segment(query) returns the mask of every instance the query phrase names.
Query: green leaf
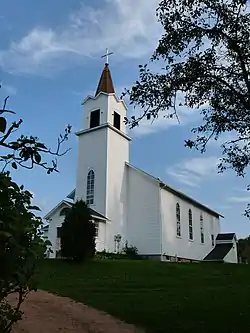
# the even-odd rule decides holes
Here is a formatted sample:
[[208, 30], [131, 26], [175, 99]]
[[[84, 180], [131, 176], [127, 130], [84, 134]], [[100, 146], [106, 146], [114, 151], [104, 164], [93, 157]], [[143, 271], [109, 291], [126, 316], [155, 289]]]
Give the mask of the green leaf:
[[7, 123], [6, 119], [4, 117], [0, 117], [0, 132], [4, 133], [6, 129]]
[[12, 164], [12, 168], [17, 169], [17, 165], [14, 161]]
[[39, 148], [46, 149], [48, 148], [42, 143], [38, 142], [37, 144], [36, 142], [36, 146]]
[[36, 210], [41, 211], [41, 209], [37, 206], [28, 206], [28, 209], [32, 210]]
[[35, 152], [35, 155], [34, 155], [36, 163], [38, 163], [38, 165], [41, 161], [41, 155], [37, 152]]
[[0, 238], [2, 236], [6, 238], [10, 238], [13, 237], [11, 233], [4, 231], [0, 231]]

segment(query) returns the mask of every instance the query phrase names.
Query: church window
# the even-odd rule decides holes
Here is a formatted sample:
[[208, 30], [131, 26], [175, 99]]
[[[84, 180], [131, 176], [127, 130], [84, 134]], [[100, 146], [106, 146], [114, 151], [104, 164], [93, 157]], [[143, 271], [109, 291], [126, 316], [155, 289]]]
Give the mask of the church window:
[[200, 229], [201, 243], [204, 244], [204, 226], [203, 215], [204, 214], [200, 213]]
[[99, 232], [99, 223], [98, 222], [94, 222], [95, 228], [95, 236], [97, 239]]
[[92, 204], [94, 203], [94, 191], [95, 175], [93, 170], [91, 170], [88, 172], [87, 179], [87, 188], [86, 203], [91, 205]]
[[60, 238], [61, 236], [61, 227], [57, 227], [57, 238]]
[[120, 130], [120, 119], [121, 117], [119, 116], [121, 115], [116, 112], [114, 112], [113, 122], [113, 126], [119, 130]]
[[180, 237], [181, 235], [181, 229], [180, 214], [180, 206], [178, 202], [176, 205], [176, 222], [177, 232], [177, 236]]
[[193, 240], [193, 222], [192, 215], [192, 211], [190, 208], [188, 213], [189, 219], [189, 239], [192, 240]]
[[212, 246], [216, 245], [215, 244], [214, 239], [214, 235], [212, 234], [211, 236]]
[[60, 212], [60, 216], [66, 216], [70, 209], [71, 208], [64, 207], [66, 208], [63, 208]]
[[96, 127], [100, 125], [100, 109], [96, 110], [95, 110], [90, 113], [90, 128], [92, 128]]

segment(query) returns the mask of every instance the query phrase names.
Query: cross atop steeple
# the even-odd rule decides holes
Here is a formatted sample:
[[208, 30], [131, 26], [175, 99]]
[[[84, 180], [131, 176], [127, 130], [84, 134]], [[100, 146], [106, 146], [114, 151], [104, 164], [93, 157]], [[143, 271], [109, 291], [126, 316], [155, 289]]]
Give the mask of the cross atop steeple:
[[111, 74], [109, 68], [108, 59], [109, 61], [109, 55], [112, 55], [113, 53], [114, 52], [109, 52], [108, 48], [106, 48], [106, 54], [101, 57], [102, 58], [106, 57], [106, 62], [100, 79], [99, 82], [96, 92], [96, 97], [100, 92], [109, 93], [115, 93], [115, 91], [112, 80]]
[[110, 49], [106, 48], [106, 54], [101, 57], [101, 58], [105, 58], [106, 56], [106, 64], [109, 64], [109, 55], [115, 54], [113, 52], [109, 52], [109, 50]]

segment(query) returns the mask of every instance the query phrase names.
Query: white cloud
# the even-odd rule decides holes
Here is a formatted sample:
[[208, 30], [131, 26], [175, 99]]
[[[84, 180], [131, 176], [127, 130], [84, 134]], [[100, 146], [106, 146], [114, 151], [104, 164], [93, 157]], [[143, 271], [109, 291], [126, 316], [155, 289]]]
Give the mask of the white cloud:
[[236, 203], [250, 203], [250, 197], [249, 195], [247, 196], [233, 196], [229, 198], [228, 199], [229, 202]]
[[71, 66], [78, 61], [84, 62], [84, 57], [98, 57], [105, 52], [105, 48], [108, 47], [116, 53], [116, 59], [123, 58], [141, 58], [152, 53], [155, 48], [161, 33], [161, 27], [155, 16], [155, 10], [158, 4], [159, 0], [152, 0], [148, 1], [142, 0], [104, 0], [103, 5], [101, 9], [95, 9], [89, 6], [82, 4], [79, 10], [75, 13], [71, 13], [65, 21], [67, 22], [64, 28], [53, 29], [36, 27], [20, 40], [11, 43], [9, 49], [0, 51], [0, 64], [4, 70], [11, 72], [42, 73], [46, 70], [48, 72]]
[[201, 182], [211, 176], [217, 174], [217, 167], [219, 163], [219, 157], [211, 156], [209, 157], [199, 157], [193, 158], [189, 160], [186, 160], [171, 167], [166, 170], [166, 173], [177, 181], [192, 187], [199, 187]]

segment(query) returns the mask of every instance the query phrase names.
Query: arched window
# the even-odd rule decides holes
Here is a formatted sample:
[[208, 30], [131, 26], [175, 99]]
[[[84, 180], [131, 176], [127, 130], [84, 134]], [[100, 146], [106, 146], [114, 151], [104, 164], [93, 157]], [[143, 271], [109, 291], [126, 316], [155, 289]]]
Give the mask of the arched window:
[[71, 208], [64, 207], [66, 208], [63, 208], [60, 212], [60, 216], [66, 216], [70, 209]]
[[200, 231], [201, 243], [204, 244], [204, 228], [203, 215], [204, 214], [200, 213]]
[[190, 208], [188, 213], [189, 219], [189, 239], [192, 240], [193, 240], [193, 225], [192, 216], [192, 212]]
[[180, 217], [181, 219], [180, 214], [180, 206], [178, 202], [176, 205], [176, 220], [177, 236], [180, 237], [181, 235], [181, 226]]
[[86, 203], [90, 205], [93, 204], [94, 204], [94, 188], [95, 178], [95, 174], [93, 170], [91, 170], [88, 172], [87, 179], [87, 188], [86, 199]]

